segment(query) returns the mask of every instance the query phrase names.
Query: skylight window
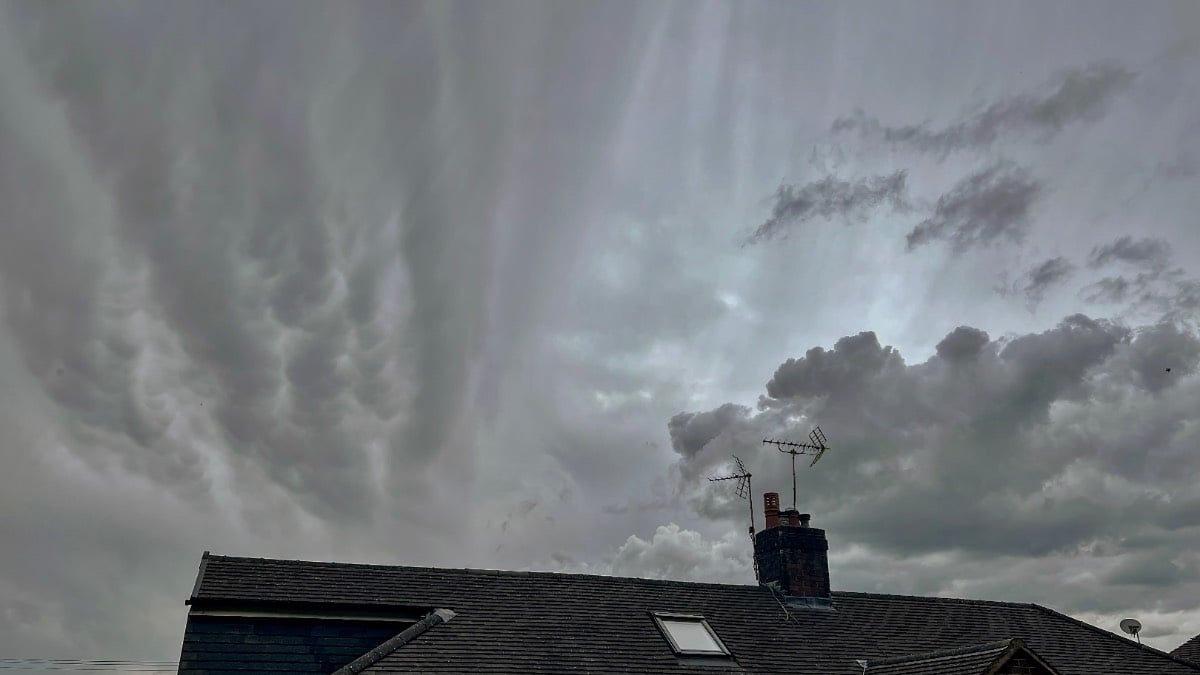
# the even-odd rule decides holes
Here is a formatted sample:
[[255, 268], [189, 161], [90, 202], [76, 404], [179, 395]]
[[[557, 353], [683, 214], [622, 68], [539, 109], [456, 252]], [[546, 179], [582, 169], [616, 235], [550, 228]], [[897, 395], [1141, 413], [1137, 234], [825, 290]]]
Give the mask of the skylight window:
[[711, 627], [702, 616], [660, 613], [654, 613], [654, 619], [674, 651], [679, 655], [692, 656], [717, 656], [730, 655], [728, 651]]

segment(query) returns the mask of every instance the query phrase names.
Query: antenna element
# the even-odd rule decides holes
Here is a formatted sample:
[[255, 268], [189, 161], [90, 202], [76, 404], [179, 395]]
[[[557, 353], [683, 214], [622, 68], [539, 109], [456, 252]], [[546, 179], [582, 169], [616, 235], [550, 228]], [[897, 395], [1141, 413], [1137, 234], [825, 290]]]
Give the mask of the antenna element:
[[826, 437], [818, 425], [809, 433], [809, 442], [801, 443], [779, 440], [763, 439], [763, 444], [775, 445], [780, 452], [791, 455], [792, 463], [793, 493], [793, 509], [795, 509], [797, 500], [796, 489], [796, 481], [795, 458], [799, 455], [815, 455], [809, 467], [814, 466], [828, 449]]
[[[753, 495], [751, 485], [752, 474], [744, 465], [741, 459], [735, 455], [732, 455], [736, 465], [736, 472], [728, 475], [707, 478], [711, 482], [717, 482], [737, 479], [735, 492], [738, 497], [744, 499], [748, 497], [750, 520], [748, 531], [753, 545], [755, 532], [754, 521]], [[754, 562], [755, 579], [759, 578], [757, 559], [755, 557]]]
[[738, 480], [735, 490], [736, 495], [740, 498], [745, 499], [749, 496], [748, 500], [750, 508], [750, 523], [749, 530], [752, 537], [754, 530], [754, 516], [751, 483], [752, 474], [746, 469], [742, 461], [735, 454], [733, 458], [736, 464], [736, 472], [728, 475], [713, 477], [708, 477], [709, 482], [715, 482], [731, 480]]

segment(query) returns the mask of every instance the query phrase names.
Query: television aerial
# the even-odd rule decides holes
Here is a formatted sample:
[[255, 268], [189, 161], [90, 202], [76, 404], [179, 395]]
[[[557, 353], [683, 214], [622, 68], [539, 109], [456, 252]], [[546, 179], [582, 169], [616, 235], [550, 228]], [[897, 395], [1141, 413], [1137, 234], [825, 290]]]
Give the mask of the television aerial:
[[1140, 645], [1140, 638], [1139, 634], [1142, 628], [1141, 622], [1133, 618], [1126, 618], [1121, 620], [1119, 624], [1122, 631], [1135, 637]]
[[735, 493], [739, 498], [748, 499], [750, 512], [750, 518], [749, 533], [753, 538], [754, 530], [754, 516], [753, 501], [751, 485], [752, 474], [744, 465], [741, 459], [735, 455], [733, 455], [736, 467], [736, 472], [727, 475], [712, 477], [708, 477], [709, 482], [716, 482], [732, 480], [738, 480], [735, 489]]
[[828, 448], [827, 439], [818, 425], [809, 433], [809, 442], [793, 442], [780, 440], [764, 439], [762, 444], [775, 445], [780, 452], [791, 455], [792, 463], [793, 493], [793, 509], [795, 509], [797, 500], [796, 485], [796, 473], [795, 460], [798, 455], [815, 455], [809, 467], [814, 466]]

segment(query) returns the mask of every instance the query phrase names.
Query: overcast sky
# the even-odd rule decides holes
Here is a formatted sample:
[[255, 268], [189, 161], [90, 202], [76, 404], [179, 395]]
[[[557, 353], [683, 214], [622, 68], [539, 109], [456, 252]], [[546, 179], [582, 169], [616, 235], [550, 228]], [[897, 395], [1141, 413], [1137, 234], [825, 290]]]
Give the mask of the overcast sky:
[[1124, 615], [1141, 619], [1146, 643], [1169, 650], [1200, 629], [1200, 77], [1200, 4], [1192, 2], [790, 3], [653, 2], [533, 3], [48, 3], [0, 1], [0, 656], [176, 659], [200, 553], [402, 564], [556, 570], [752, 583], [746, 503], [706, 479], [738, 454], [754, 472], [754, 488], [791, 494], [789, 464], [762, 437], [802, 439], [819, 423], [834, 449], [799, 476], [799, 507], [828, 531], [834, 589], [1038, 602], [1113, 630]]

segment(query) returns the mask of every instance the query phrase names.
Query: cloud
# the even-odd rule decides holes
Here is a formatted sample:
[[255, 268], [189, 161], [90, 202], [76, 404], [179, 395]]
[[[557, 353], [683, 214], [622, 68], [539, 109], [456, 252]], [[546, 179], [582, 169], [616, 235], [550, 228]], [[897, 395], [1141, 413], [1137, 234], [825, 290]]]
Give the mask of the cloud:
[[1020, 279], [1009, 286], [1003, 285], [996, 290], [1002, 295], [1007, 295], [1019, 293], [1025, 297], [1027, 306], [1032, 310], [1044, 299], [1046, 293], [1051, 289], [1062, 284], [1074, 274], [1076, 266], [1063, 256], [1055, 256], [1035, 265], [1022, 274]]
[[936, 353], [939, 358], [951, 363], [964, 362], [977, 359], [990, 341], [988, 334], [981, 330], [968, 326], [960, 326], [952, 331], [936, 345]]
[[1131, 235], [1125, 235], [1108, 244], [1094, 247], [1088, 257], [1088, 267], [1099, 268], [1115, 263], [1122, 263], [1152, 271], [1162, 270], [1169, 264], [1171, 253], [1171, 245], [1163, 239], [1148, 237], [1135, 240]]
[[668, 429], [673, 450], [685, 458], [694, 457], [724, 430], [736, 421], [745, 417], [750, 413], [750, 408], [729, 403], [714, 410], [698, 413], [681, 412], [670, 419]]
[[[1098, 541], [1117, 541], [1142, 531], [1176, 526], [1178, 499], [1200, 499], [1200, 491], [1186, 478], [1200, 467], [1200, 461], [1185, 449], [1196, 440], [1200, 395], [1200, 337], [1184, 326], [1166, 323], [1136, 329], [1075, 314], [1050, 330], [992, 340], [981, 330], [964, 326], [949, 332], [926, 362], [907, 364], [895, 349], [881, 344], [872, 331], [841, 338], [832, 349], [811, 348], [804, 357], [786, 360], [771, 378], [755, 414], [738, 422], [747, 438], [774, 434], [802, 438], [814, 423], [824, 428], [832, 447], [820, 464], [799, 477], [804, 509], [816, 514], [845, 546], [860, 544], [905, 557], [957, 550], [968, 556], [1058, 556]], [[693, 472], [683, 471], [681, 488], [700, 512], [733, 520], [741, 519], [739, 503], [718, 498]], [[785, 489], [779, 457], [748, 447], [742, 456], [755, 476], [757, 490]], [[702, 456], [688, 456], [681, 463], [715, 461]], [[1161, 544], [1169, 551], [1181, 550], [1176, 539]]]
[[1200, 574], [1194, 565], [1176, 565], [1169, 557], [1157, 552], [1133, 556], [1126, 560], [1105, 576], [1104, 580], [1106, 584], [1159, 588], [1177, 587], [1181, 584], [1200, 580]]
[[767, 396], [776, 399], [784, 399], [805, 396], [849, 395], [857, 392], [884, 371], [903, 367], [903, 361], [893, 348], [881, 346], [874, 332], [869, 331], [839, 339], [831, 352], [819, 347], [812, 348], [801, 359], [789, 359], [780, 365], [766, 385]]
[[955, 150], [988, 148], [1003, 136], [1028, 137], [1043, 142], [1049, 141], [1071, 123], [1095, 120], [1102, 116], [1112, 98], [1131, 84], [1135, 74], [1114, 64], [1093, 64], [1088, 66], [1061, 72], [1044, 85], [1040, 92], [1020, 94], [1003, 98], [967, 114], [946, 127], [935, 129], [926, 124], [899, 126], [888, 126], [860, 111], [851, 116], [839, 118], [831, 126], [835, 133], [856, 132], [863, 138], [879, 138], [890, 144], [906, 146], [918, 151], [945, 155]]
[[746, 583], [753, 580], [751, 553], [747, 539], [732, 532], [717, 540], [705, 540], [700, 533], [671, 523], [657, 528], [649, 542], [632, 534], [618, 549], [610, 567], [612, 575], [662, 579], [683, 579], [721, 583]]
[[781, 186], [777, 191], [771, 217], [758, 227], [746, 240], [747, 244], [757, 243], [778, 236], [786, 236], [788, 228], [798, 226], [816, 218], [864, 219], [874, 209], [885, 206], [894, 211], [907, 211], [907, 174], [902, 170], [891, 174], [874, 176], [851, 181], [830, 175], [797, 188], [789, 185]]
[[1024, 237], [1030, 221], [1029, 211], [1032, 205], [1042, 192], [1042, 184], [1025, 170], [1007, 162], [999, 162], [959, 181], [952, 189], [937, 200], [933, 215], [915, 226], [907, 235], [907, 247], [910, 252], [920, 246], [937, 241], [949, 241], [957, 252], [962, 252], [975, 247], [985, 247], [1000, 241], [1020, 242]]
[[1173, 160], [1160, 160], [1155, 166], [1155, 175], [1169, 179], [1185, 179], [1192, 178], [1200, 174], [1200, 160], [1195, 153], [1182, 149]]

